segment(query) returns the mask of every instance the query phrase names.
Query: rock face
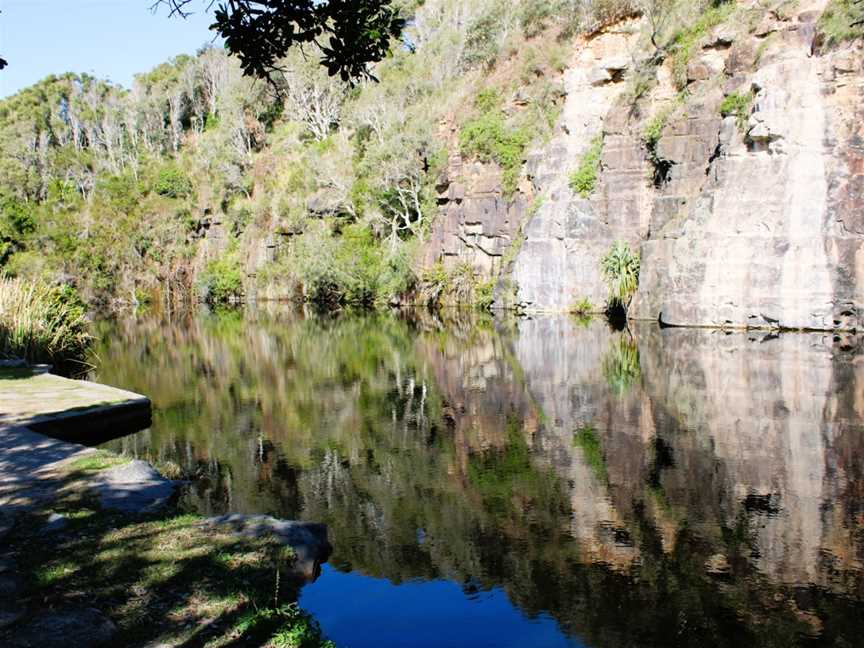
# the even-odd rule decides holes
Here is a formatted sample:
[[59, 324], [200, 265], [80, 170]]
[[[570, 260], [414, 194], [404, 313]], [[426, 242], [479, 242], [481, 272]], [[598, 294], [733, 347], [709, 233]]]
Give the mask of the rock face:
[[[737, 127], [735, 117], [727, 117], [720, 128], [718, 152], [706, 167], [707, 180], [690, 208], [683, 206], [677, 217], [665, 222], [655, 207], [651, 236], [642, 244], [643, 270], [633, 316], [677, 325], [758, 326], [825, 329], [861, 327], [864, 302], [862, 244], [862, 173], [864, 165], [860, 125], [864, 120], [860, 49], [823, 56], [810, 56], [813, 26], [794, 22], [784, 28], [768, 59], [752, 75], [733, 79], [731, 86], [755, 93], [752, 112], [743, 128]], [[850, 58], [857, 60], [859, 74], [837, 71], [851, 67]]]
[[[579, 198], [570, 188], [569, 179], [594, 139], [605, 130], [604, 119], [626, 87], [623, 78], [625, 63], [620, 62], [621, 56], [631, 50], [638, 34], [631, 20], [599, 35], [576, 50], [574, 61], [564, 78], [567, 96], [561, 119], [561, 132], [544, 148], [530, 155], [528, 173], [539, 195], [539, 206], [524, 231], [524, 241], [510, 274], [514, 295], [499, 294], [498, 301], [527, 310], [567, 311], [578, 299], [587, 298], [596, 304], [603, 304], [605, 292], [599, 271], [599, 261], [617, 236], [638, 241], [642, 224], [638, 207], [642, 187], [627, 180], [634, 174], [641, 177], [641, 152], [638, 144], [611, 133], [605, 139], [602, 167], [610, 171], [607, 184], [588, 199]], [[604, 80], [598, 80], [597, 69], [605, 73]]]
[[[446, 174], [438, 185], [440, 213], [432, 228], [431, 239], [426, 249], [425, 263], [429, 265], [440, 261], [448, 270], [464, 262], [483, 274], [494, 275], [501, 271], [503, 257], [512, 244], [527, 212], [526, 197], [520, 193], [510, 200], [503, 196], [501, 173], [494, 165], [477, 163], [465, 164], [457, 152], [449, 158]], [[456, 133], [445, 126], [445, 137], [453, 143], [456, 139]], [[459, 149], [454, 143], [450, 148]]]
[[[764, 12], [765, 20], [744, 21], [738, 13], [701, 38], [683, 70], [670, 58], [657, 68], [647, 64], [651, 55], [638, 36], [646, 25], [629, 19], [577, 44], [564, 79], [566, 100], [556, 133], [549, 143], [529, 156], [526, 171], [532, 187], [512, 203], [501, 197], [494, 169], [451, 160], [451, 181], [440, 196], [445, 216], [436, 224], [430, 249], [452, 265], [465, 259], [481, 271], [501, 277], [496, 290], [496, 307], [538, 312], [564, 312], [583, 298], [603, 307], [609, 294], [598, 265], [614, 241], [624, 241], [641, 254], [642, 273], [629, 316], [677, 325], [829, 329], [864, 327], [864, 47], [858, 42], [820, 51], [815, 29], [826, 0], [809, 0], [785, 12], [768, 12], [752, 3], [739, 3], [737, 11]], [[599, 177], [594, 191], [586, 199], [573, 193], [568, 181], [593, 139], [602, 133], [604, 141]], [[635, 102], [638, 70], [654, 70], [653, 88]], [[659, 137], [646, 145], [646, 126], [660, 121]], [[530, 210], [523, 197], [534, 194]], [[503, 253], [514, 240], [513, 253]]]

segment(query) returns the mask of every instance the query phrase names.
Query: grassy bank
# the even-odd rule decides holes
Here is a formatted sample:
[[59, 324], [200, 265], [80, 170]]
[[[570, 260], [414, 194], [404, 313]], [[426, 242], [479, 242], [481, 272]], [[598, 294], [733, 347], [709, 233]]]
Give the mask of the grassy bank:
[[82, 365], [91, 342], [84, 307], [74, 290], [69, 287], [48, 286], [45, 282], [0, 278], [0, 359], [18, 358], [31, 363], [48, 363], [63, 367]]
[[18, 597], [28, 613], [24, 620], [0, 633], [0, 645], [16, 645], [45, 615], [57, 610], [97, 610], [117, 626], [110, 644], [128, 646], [267, 646], [275, 648], [320, 648], [334, 645], [323, 639], [316, 623], [296, 606], [299, 584], [288, 577], [294, 553], [269, 536], [258, 539], [240, 537], [223, 528], [201, 525], [199, 517], [175, 510], [145, 517], [130, 517], [100, 509], [80, 486], [95, 473], [120, 461], [101, 454], [78, 461], [56, 490], [61, 500], [51, 503], [51, 511], [62, 513], [67, 519], [65, 528], [52, 533], [45, 531], [46, 511], [28, 513], [4, 541], [4, 554], [14, 560], [23, 584]]

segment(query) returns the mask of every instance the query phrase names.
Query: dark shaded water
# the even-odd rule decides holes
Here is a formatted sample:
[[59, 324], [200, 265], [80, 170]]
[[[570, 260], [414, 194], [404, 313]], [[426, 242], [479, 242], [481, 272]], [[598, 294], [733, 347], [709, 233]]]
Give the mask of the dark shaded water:
[[774, 335], [640, 328], [614, 333], [602, 322], [583, 324], [567, 317], [518, 320], [372, 315], [314, 318], [278, 306], [238, 312], [103, 323], [96, 380], [150, 395], [155, 405], [153, 427], [110, 446], [151, 460], [172, 461], [202, 476], [190, 498], [203, 513], [260, 513], [327, 523], [334, 552], [320, 579], [303, 589], [301, 604], [319, 619], [327, 635], [343, 646], [610, 646], [864, 646], [864, 359], [856, 339], [817, 334]]

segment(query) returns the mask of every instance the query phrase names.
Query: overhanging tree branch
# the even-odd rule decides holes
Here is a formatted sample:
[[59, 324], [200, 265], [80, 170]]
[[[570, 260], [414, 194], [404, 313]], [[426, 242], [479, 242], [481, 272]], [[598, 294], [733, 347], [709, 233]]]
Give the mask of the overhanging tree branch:
[[[277, 63], [294, 45], [315, 44], [321, 53], [321, 63], [331, 76], [338, 75], [345, 81], [372, 76], [369, 65], [383, 59], [389, 50], [391, 39], [399, 37], [406, 23], [393, 6], [393, 0], [231, 0], [224, 0], [216, 6], [212, 28], [224, 38], [227, 48], [238, 57], [245, 74], [265, 78], [277, 69]], [[189, 7], [193, 0], [155, 0], [151, 6], [153, 10], [166, 5], [170, 16], [186, 17], [192, 13]], [[217, 0], [199, 0], [211, 8]]]

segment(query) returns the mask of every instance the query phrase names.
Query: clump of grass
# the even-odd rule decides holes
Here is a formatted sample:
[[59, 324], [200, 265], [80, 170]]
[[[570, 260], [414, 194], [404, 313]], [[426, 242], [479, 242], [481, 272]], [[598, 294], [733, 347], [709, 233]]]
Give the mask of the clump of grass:
[[571, 313], [572, 313], [580, 317], [588, 316], [596, 312], [595, 306], [588, 297], [583, 297], [575, 302], [571, 308]]
[[736, 124], [741, 132], [746, 132], [747, 125], [755, 95], [752, 91], [745, 93], [732, 93], [726, 96], [720, 106], [720, 112], [723, 117], [735, 116], [736, 120]]
[[668, 122], [670, 111], [666, 110], [662, 110], [647, 121], [642, 132], [642, 141], [651, 156], [656, 156], [656, 148], [662, 135], [664, 129]]
[[858, 0], [831, 0], [819, 19], [817, 27], [822, 43], [829, 46], [856, 39], [864, 38], [864, 4]]
[[640, 268], [640, 258], [638, 254], [632, 251], [629, 245], [617, 240], [601, 260], [601, 272], [609, 288], [609, 307], [619, 306], [626, 311], [638, 287]]
[[23, 359], [30, 363], [50, 363], [59, 367], [82, 366], [92, 341], [88, 328], [84, 304], [74, 289], [68, 286], [51, 286], [44, 282], [0, 278], [0, 358], [14, 358]]
[[583, 198], [587, 198], [595, 191], [599, 173], [604, 141], [604, 135], [601, 133], [592, 140], [590, 145], [583, 157], [578, 168], [574, 171], [570, 178], [570, 186], [572, 190]]

